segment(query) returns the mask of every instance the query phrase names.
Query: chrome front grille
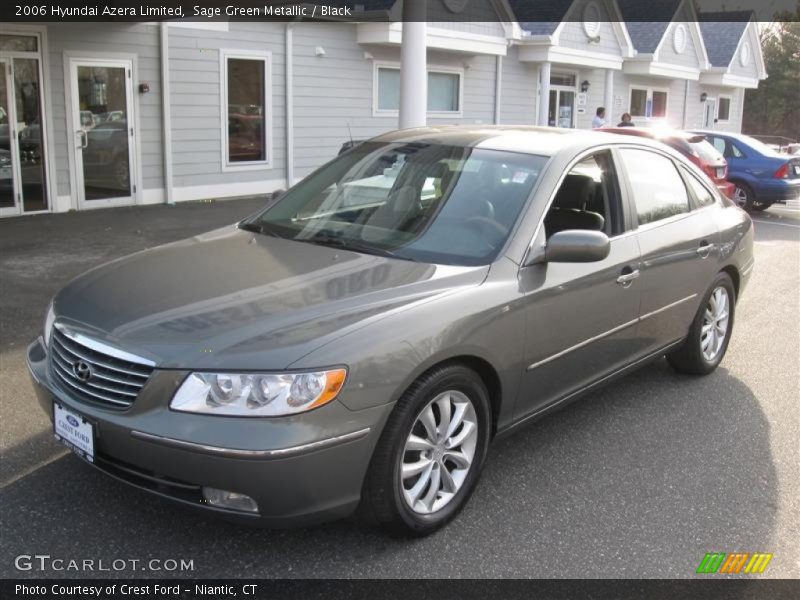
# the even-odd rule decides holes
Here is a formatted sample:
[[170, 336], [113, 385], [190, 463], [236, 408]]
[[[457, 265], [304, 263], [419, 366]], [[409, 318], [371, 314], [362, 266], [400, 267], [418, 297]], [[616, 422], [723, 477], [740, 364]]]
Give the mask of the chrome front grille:
[[122, 409], [130, 407], [151, 375], [154, 365], [147, 360], [110, 347], [80, 335], [71, 333], [57, 326], [53, 328], [50, 345], [50, 361], [51, 371], [64, 389], [79, 400], [107, 407]]

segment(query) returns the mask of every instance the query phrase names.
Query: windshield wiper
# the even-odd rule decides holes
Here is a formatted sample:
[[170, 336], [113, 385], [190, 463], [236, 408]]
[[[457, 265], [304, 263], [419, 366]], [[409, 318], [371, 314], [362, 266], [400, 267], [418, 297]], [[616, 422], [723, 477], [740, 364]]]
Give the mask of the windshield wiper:
[[266, 226], [266, 223], [253, 221], [251, 222], [244, 222], [239, 224], [239, 229], [246, 231], [285, 239], [284, 237]]
[[262, 234], [264, 233], [262, 224], [255, 222], [243, 222], [238, 224], [238, 228], [241, 230], [256, 233]]
[[352, 240], [346, 240], [340, 237], [324, 235], [317, 235], [311, 238], [303, 239], [299, 239], [296, 241], [305, 241], [316, 244], [321, 245], [340, 248], [345, 250], [386, 257], [404, 260], [410, 260], [412, 259], [400, 256], [387, 249], [380, 248], [365, 244]]

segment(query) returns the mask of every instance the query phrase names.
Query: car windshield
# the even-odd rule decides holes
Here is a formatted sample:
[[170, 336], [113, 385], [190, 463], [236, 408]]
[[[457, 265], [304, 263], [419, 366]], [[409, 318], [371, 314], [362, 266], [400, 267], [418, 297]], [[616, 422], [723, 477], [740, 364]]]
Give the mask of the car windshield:
[[365, 142], [320, 168], [288, 191], [273, 205], [243, 225], [246, 229], [293, 240], [422, 262], [459, 265], [482, 265], [492, 262], [502, 248], [547, 159], [541, 156], [468, 147], [421, 143], [393, 143]]

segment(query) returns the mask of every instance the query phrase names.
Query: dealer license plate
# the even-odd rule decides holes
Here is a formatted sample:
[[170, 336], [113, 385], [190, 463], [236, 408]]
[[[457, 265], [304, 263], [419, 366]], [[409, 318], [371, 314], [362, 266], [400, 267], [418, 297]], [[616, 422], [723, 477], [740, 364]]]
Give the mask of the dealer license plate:
[[54, 433], [56, 438], [81, 457], [90, 462], [94, 462], [94, 434], [92, 424], [82, 417], [68, 410], [58, 403], [54, 401]]

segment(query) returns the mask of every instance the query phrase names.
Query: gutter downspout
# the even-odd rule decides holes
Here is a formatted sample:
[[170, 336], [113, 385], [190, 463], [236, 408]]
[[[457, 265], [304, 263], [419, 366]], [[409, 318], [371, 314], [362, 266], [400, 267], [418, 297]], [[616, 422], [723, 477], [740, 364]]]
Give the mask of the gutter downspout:
[[171, 103], [169, 57], [169, 34], [167, 22], [162, 22], [160, 26], [162, 109], [162, 149], [164, 156], [164, 169], [163, 174], [164, 178], [165, 198], [167, 204], [171, 205], [175, 204], [173, 185], [172, 138], [171, 121]]
[[502, 55], [498, 55], [496, 58], [496, 74], [495, 87], [494, 110], [494, 124], [496, 125], [500, 124], [501, 108], [502, 71], [503, 61]]
[[685, 82], [685, 88], [683, 108], [682, 119], [682, 129], [686, 129], [687, 127], [688, 110], [689, 92], [689, 81], [688, 78]]
[[287, 189], [294, 184], [294, 146], [293, 123], [293, 27], [294, 23], [288, 22], [285, 29], [285, 134], [286, 156], [286, 187]]

